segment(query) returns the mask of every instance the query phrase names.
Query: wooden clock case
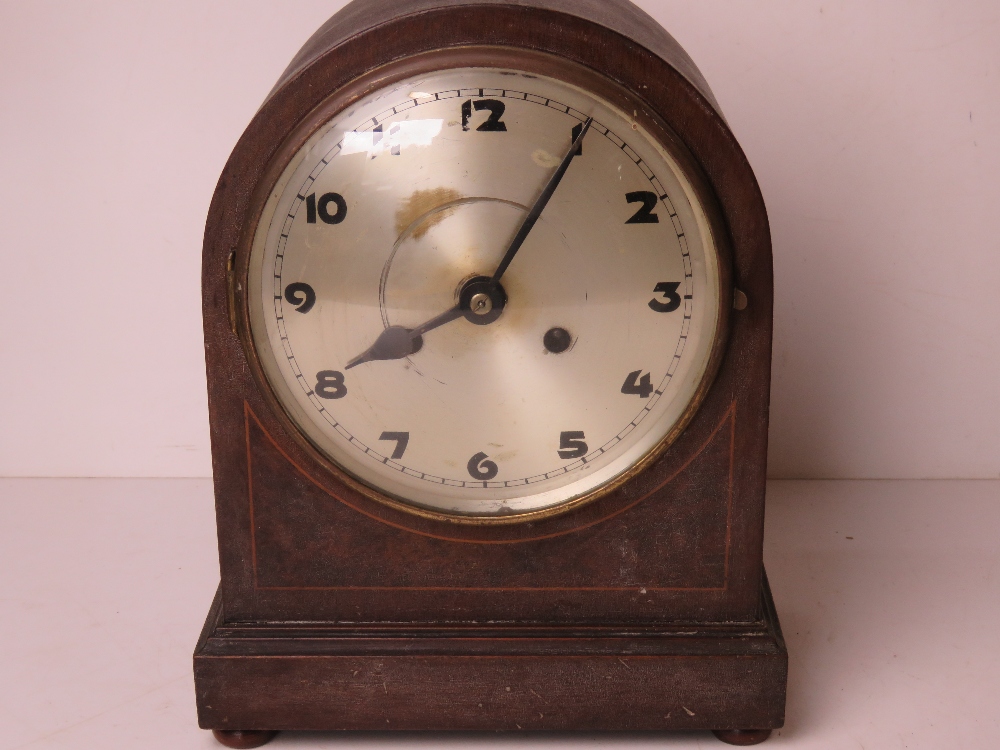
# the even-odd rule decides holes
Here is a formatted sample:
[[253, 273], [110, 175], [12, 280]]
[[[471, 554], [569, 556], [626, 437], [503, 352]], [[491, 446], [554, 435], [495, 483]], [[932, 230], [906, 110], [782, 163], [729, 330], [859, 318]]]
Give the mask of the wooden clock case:
[[[729, 742], [752, 744], [783, 723], [788, 658], [761, 564], [772, 322], [771, 250], [765, 207], [753, 173], [701, 75], [677, 43], [651, 19], [625, 0], [357, 0], [336, 15], [307, 42], [276, 85], [236, 147], [218, 184], [207, 223], [203, 259], [204, 319], [221, 582], [194, 656], [199, 723], [231, 746], [264, 741], [273, 730], [622, 730], [713, 729]], [[718, 350], [718, 370], [686, 428], [666, 450], [607, 494], [572, 511], [515, 524], [458, 523], [405, 511], [342, 473], [296, 432], [266, 385], [249, 334], [247, 278], [251, 242], [267, 192], [289, 155], [315, 125], [385, 82], [420, 70], [490, 62], [563, 78], [574, 77], [631, 106], [642, 125], [679, 143], [703, 186], [727, 251], [725, 282], [749, 303], [729, 316]]]

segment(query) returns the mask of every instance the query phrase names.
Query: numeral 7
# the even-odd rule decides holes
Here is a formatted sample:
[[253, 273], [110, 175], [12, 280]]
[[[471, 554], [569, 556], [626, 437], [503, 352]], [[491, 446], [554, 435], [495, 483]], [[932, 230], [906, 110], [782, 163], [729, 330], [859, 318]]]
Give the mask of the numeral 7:
[[395, 441], [397, 444], [390, 458], [396, 460], [401, 459], [406, 451], [409, 439], [409, 432], [383, 432], [378, 440], [383, 441]]

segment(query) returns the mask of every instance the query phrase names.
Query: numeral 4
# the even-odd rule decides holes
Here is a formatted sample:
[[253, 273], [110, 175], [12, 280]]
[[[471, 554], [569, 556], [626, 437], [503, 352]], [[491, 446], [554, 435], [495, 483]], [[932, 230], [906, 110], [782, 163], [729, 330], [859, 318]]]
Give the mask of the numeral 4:
[[649, 398], [654, 389], [651, 383], [651, 378], [650, 373], [642, 374], [641, 370], [631, 372], [627, 377], [621, 389], [621, 393], [628, 395], [637, 395], [643, 398]]

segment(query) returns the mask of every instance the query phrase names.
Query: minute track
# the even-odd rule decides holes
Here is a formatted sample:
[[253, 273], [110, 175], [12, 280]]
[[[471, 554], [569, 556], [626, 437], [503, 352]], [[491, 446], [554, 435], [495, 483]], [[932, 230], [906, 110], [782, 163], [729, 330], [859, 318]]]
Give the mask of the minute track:
[[[346, 443], [372, 461], [423, 482], [479, 491], [490, 489], [535, 485], [562, 476], [579, 472], [626, 439], [656, 406], [655, 402], [634, 412], [632, 421], [623, 420], [624, 428], [620, 428], [586, 455], [565, 465], [558, 465], [547, 471], [509, 478], [503, 476], [504, 464], [500, 462], [501, 475], [494, 481], [481, 482], [476, 480], [458, 479], [395, 461], [373, 448], [327, 408], [323, 412], [313, 398], [308, 398], [317, 414], [327, 423], [346, 439]], [[345, 141], [341, 140], [309, 161], [309, 176], [299, 184], [287, 213], [292, 218], [284, 222], [277, 235], [277, 244], [273, 256], [276, 262], [275, 286], [281, 287], [283, 270], [279, 256], [286, 257], [288, 245], [294, 235], [293, 226], [304, 202], [300, 196], [308, 196], [307, 190], [315, 190], [317, 195], [330, 190], [330, 183], [323, 183], [327, 167], [338, 163], [337, 158], [343, 151]], [[388, 132], [388, 120], [408, 111], [418, 111], [429, 105], [442, 106], [450, 102], [461, 101], [461, 97], [480, 96], [478, 88], [444, 89], [428, 92], [431, 96], [401, 101], [364, 120], [357, 133], [370, 132], [381, 125]], [[497, 98], [545, 109], [559, 113], [568, 120], [567, 133], [576, 124], [582, 124], [587, 121], [581, 112], [555, 98], [539, 96], [517, 89], [492, 89], [483, 85], [483, 96]], [[655, 193], [665, 215], [663, 221], [670, 217], [673, 225], [677, 213], [666, 189], [655, 172], [637, 152], [626, 156], [637, 171]], [[666, 371], [660, 369], [656, 393], [650, 398], [658, 400], [663, 394], [675, 373], [677, 360], [672, 358]], [[599, 120], [595, 120], [591, 127], [623, 153], [628, 153], [618, 143], [628, 144]], [[298, 370], [296, 334], [290, 333], [287, 340], [288, 360]], [[694, 277], [686, 271], [678, 275], [690, 297], [695, 298]], [[686, 339], [678, 335], [675, 355], [683, 355]], [[347, 363], [333, 361], [325, 365], [332, 369], [347, 370]], [[511, 118], [509, 107], [503, 119], [511, 121], [507, 125], [511, 128], [518, 118]], [[346, 187], [342, 192], [352, 206], [354, 200]], [[686, 256], [690, 253], [682, 242], [679, 255]], [[275, 298], [276, 307], [281, 308], [286, 301]], [[341, 403], [326, 405], [340, 411]], [[685, 235], [682, 227], [680, 232], [673, 232], [680, 239]], [[357, 370], [351, 369], [347, 379], [350, 386], [350, 379]], [[305, 393], [305, 384], [299, 379], [300, 386]], [[594, 438], [598, 438], [599, 432], [593, 432]], [[282, 296], [277, 293], [271, 299]]]

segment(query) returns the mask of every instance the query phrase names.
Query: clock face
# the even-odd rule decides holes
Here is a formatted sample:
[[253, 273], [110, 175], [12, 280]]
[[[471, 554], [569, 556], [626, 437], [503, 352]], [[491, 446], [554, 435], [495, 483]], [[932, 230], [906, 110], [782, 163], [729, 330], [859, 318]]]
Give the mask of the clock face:
[[627, 113], [567, 82], [513, 70], [465, 67], [422, 76], [377, 91], [323, 125], [292, 158], [269, 195], [254, 235], [248, 293], [253, 344], [270, 387], [294, 424], [314, 446], [350, 475], [404, 506], [455, 516], [501, 518], [557, 509], [596, 495], [671, 440], [691, 414], [709, 371], [720, 318], [720, 274], [717, 250], [705, 209], [675, 157]]

